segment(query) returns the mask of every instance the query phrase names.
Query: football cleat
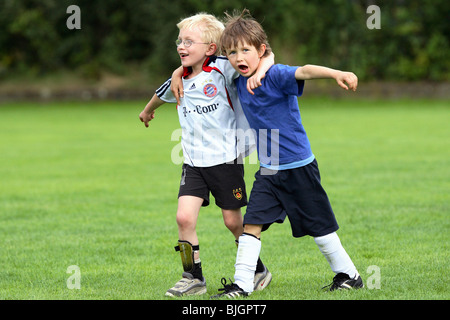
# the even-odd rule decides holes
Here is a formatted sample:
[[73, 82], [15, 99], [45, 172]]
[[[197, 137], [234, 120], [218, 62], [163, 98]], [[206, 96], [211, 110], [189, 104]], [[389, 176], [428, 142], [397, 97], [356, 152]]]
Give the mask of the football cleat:
[[350, 278], [350, 276], [344, 273], [338, 273], [333, 279], [332, 283], [328, 285], [323, 287], [322, 289], [328, 289], [329, 287], [329, 291], [339, 290], [344, 289], [356, 289], [363, 288], [364, 286], [361, 278], [359, 274], [353, 279]]
[[266, 266], [264, 266], [264, 270], [261, 272], [255, 273], [254, 282], [254, 291], [258, 291], [262, 290], [268, 286], [272, 279], [272, 275], [271, 274], [268, 270]]
[[234, 283], [228, 284], [225, 278], [221, 278], [221, 282], [224, 287], [220, 289], [217, 290], [225, 292], [212, 296], [211, 295], [211, 299], [216, 299], [225, 298], [234, 299], [240, 297], [246, 297], [251, 293], [248, 293], [242, 290], [238, 285]]
[[194, 278], [193, 275], [187, 272], [183, 272], [182, 277], [176, 284], [165, 293], [166, 296], [174, 297], [178, 297], [186, 295], [199, 295], [207, 293], [206, 283], [205, 279], [201, 280]]

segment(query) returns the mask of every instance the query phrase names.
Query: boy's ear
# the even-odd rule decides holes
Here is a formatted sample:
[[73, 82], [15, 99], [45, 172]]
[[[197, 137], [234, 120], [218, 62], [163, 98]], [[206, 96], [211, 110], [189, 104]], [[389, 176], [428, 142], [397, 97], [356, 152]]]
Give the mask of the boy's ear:
[[262, 58], [264, 55], [266, 51], [266, 46], [265, 44], [261, 44], [261, 45], [258, 51], [259, 57], [260, 58]]
[[217, 44], [213, 43], [211, 43], [210, 45], [209, 43], [208, 49], [206, 53], [206, 55], [210, 56], [215, 54], [218, 48]]

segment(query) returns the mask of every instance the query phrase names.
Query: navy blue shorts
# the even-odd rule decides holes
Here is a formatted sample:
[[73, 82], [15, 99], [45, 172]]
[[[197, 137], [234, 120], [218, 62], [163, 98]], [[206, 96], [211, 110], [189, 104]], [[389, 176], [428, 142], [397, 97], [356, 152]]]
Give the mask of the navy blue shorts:
[[316, 159], [306, 166], [285, 170], [281, 170], [272, 175], [266, 175], [262, 174], [260, 169], [255, 175], [255, 180], [252, 188], [246, 213], [244, 217], [244, 224], [264, 225], [262, 231], [267, 230], [273, 222], [283, 223], [287, 215], [291, 225], [292, 233], [293, 237], [301, 237], [305, 235], [309, 235], [314, 237], [323, 236], [338, 230], [338, 225], [327, 195], [320, 182], [320, 175]]

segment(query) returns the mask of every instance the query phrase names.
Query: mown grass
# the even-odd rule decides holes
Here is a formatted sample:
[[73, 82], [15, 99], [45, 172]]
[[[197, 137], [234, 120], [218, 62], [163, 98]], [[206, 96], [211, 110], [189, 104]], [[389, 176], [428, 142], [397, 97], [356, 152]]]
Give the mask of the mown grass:
[[[171, 133], [179, 127], [174, 105], [162, 106], [147, 130], [137, 118], [146, 101], [129, 102], [13, 103], [0, 105], [0, 299], [166, 299], [163, 293], [178, 280], [182, 271], [179, 256], [173, 249], [178, 237], [175, 219], [180, 166], [171, 162], [171, 151], [179, 142], [171, 140]], [[391, 101], [312, 99], [301, 98], [302, 117], [321, 171], [323, 185], [328, 193], [340, 226], [338, 234], [365, 281], [370, 280], [369, 266], [379, 266], [381, 288], [346, 292], [324, 293], [319, 289], [331, 281], [333, 274], [311, 237], [292, 239], [288, 223], [273, 226], [263, 234], [262, 258], [273, 274], [273, 280], [267, 290], [255, 293], [248, 299], [305, 300], [320, 299], [449, 299], [449, 245], [450, 137], [448, 101], [406, 100]], [[201, 210], [198, 226], [204, 272], [208, 285], [208, 295], [195, 299], [208, 299], [220, 286], [220, 277], [233, 277], [236, 248], [232, 235], [225, 229], [219, 209], [213, 205]], [[68, 289], [66, 282], [71, 275], [65, 272], [72, 265], [78, 265], [81, 273], [81, 289]], [[257, 164], [246, 164], [246, 181], [250, 190]]]

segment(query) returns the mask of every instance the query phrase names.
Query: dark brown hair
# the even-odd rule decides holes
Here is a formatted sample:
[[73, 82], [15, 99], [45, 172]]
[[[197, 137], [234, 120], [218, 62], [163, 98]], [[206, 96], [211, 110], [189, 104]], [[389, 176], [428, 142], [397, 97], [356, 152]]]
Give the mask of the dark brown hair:
[[260, 23], [257, 22], [251, 15], [248, 9], [245, 9], [241, 12], [234, 11], [232, 16], [225, 12], [226, 20], [225, 29], [222, 34], [220, 42], [220, 46], [224, 54], [228, 48], [238, 47], [238, 43], [245, 42], [259, 49], [262, 44], [266, 44], [266, 50], [263, 56], [268, 55], [271, 51], [267, 36]]

